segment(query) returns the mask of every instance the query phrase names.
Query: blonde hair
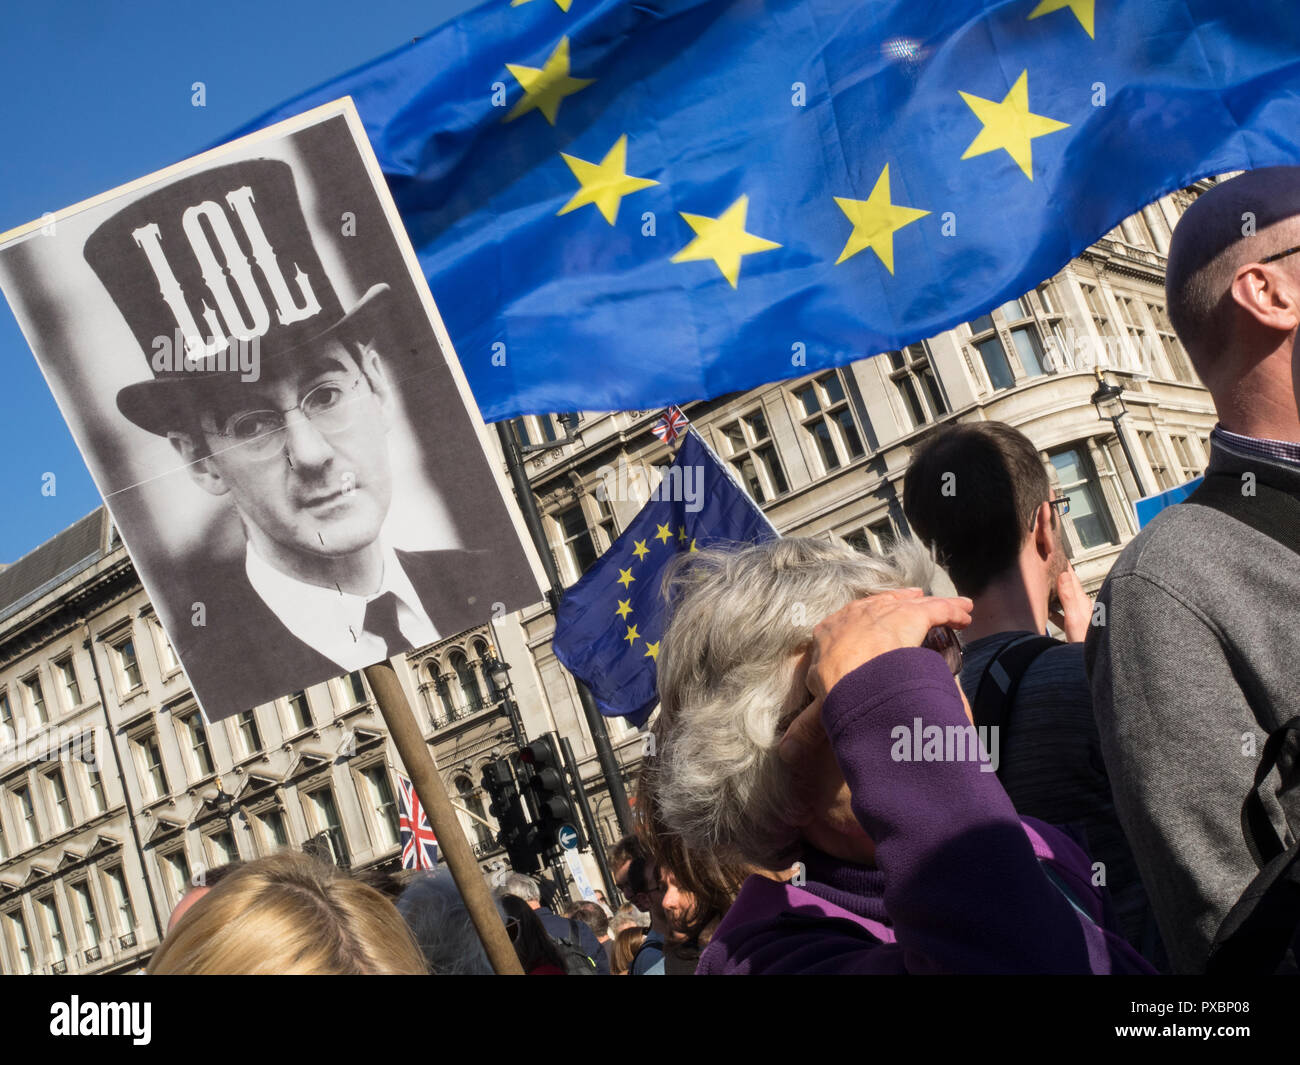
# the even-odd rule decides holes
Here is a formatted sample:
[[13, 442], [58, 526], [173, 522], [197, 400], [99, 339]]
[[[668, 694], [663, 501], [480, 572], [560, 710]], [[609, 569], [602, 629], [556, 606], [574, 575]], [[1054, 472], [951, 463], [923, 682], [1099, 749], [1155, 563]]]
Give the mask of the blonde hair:
[[634, 926], [622, 930], [615, 936], [610, 965], [611, 975], [621, 975], [628, 974], [638, 951], [645, 941], [647, 929]]
[[380, 892], [307, 855], [288, 851], [247, 863], [217, 885], [182, 917], [154, 954], [146, 971], [151, 974], [345, 975], [426, 974], [428, 970], [415, 939], [391, 901]]

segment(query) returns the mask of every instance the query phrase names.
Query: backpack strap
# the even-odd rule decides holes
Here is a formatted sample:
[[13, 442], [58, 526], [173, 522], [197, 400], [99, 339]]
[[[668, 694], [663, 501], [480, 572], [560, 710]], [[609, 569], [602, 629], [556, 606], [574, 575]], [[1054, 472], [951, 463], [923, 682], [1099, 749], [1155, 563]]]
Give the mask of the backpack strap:
[[1229, 474], [1217, 474], [1204, 477], [1203, 483], [1183, 502], [1200, 504], [1231, 516], [1300, 555], [1300, 500], [1287, 492], [1257, 479], [1253, 487], [1255, 495], [1243, 495], [1241, 479]]
[[972, 706], [972, 715], [976, 726], [999, 727], [1002, 745], [1005, 750], [1010, 715], [1020, 683], [1031, 664], [1043, 653], [1052, 647], [1061, 645], [1061, 641], [1042, 635], [1027, 635], [1013, 638], [1000, 648], [989, 661], [982, 674]]
[[1300, 714], [1273, 732], [1266, 741], [1252, 788], [1243, 804], [1241, 816], [1243, 835], [1252, 856], [1260, 870], [1226, 916], [1216, 934], [1207, 961], [1207, 974], [1270, 974], [1277, 969], [1300, 928], [1300, 839], [1288, 851], [1267, 815], [1260, 788], [1280, 760], [1284, 776], [1300, 765]]

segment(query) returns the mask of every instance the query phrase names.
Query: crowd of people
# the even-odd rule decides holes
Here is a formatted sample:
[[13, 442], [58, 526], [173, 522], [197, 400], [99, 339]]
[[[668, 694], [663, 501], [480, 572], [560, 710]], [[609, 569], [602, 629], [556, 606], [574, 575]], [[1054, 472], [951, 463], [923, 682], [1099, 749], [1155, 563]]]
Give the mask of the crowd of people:
[[[637, 831], [609, 849], [609, 868], [626, 903], [614, 911], [600, 898], [553, 910], [536, 879], [512, 872], [493, 894], [522, 968], [528, 975], [838, 973], [1172, 973], [1294, 971], [1297, 912], [1284, 891], [1252, 912], [1280, 868], [1300, 862], [1300, 707], [1291, 628], [1300, 604], [1300, 364], [1293, 360], [1300, 306], [1300, 169], [1259, 169], [1213, 187], [1185, 212], [1169, 248], [1169, 315], [1218, 412], [1203, 490], [1158, 515], [1123, 551], [1093, 603], [1069, 563], [1061, 519], [1070, 502], [1053, 488], [1037, 448], [1015, 428], [992, 422], [945, 423], [917, 442], [904, 483], [903, 506], [914, 535], [873, 556], [831, 539], [795, 537], [683, 554], [665, 584], [670, 616], [658, 656], [659, 710], [637, 788]], [[489, 973], [491, 968], [450, 875], [428, 873], [400, 883], [367, 885], [300, 855], [247, 862], [183, 902], [149, 972]], [[937, 559], [953, 581], [955, 597], [929, 594]]]

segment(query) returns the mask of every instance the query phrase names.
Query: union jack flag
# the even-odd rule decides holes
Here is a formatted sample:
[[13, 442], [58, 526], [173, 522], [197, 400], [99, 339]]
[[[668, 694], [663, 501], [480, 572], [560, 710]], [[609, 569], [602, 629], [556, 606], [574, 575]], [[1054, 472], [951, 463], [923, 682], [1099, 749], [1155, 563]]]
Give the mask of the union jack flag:
[[412, 783], [398, 773], [400, 797], [399, 806], [399, 821], [402, 850], [402, 869], [435, 869], [438, 858], [438, 847], [436, 839]]
[[672, 444], [689, 424], [689, 421], [677, 406], [669, 406], [659, 421], [652, 427], [651, 431], [657, 438], [666, 443]]

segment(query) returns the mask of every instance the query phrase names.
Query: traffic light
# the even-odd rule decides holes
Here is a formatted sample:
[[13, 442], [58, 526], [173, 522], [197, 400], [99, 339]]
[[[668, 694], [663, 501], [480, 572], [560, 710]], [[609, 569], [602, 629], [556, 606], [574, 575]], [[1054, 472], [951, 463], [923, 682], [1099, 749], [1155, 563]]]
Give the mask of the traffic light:
[[531, 792], [539, 836], [539, 843], [542, 850], [560, 845], [559, 830], [567, 825], [578, 831], [578, 842], [581, 847], [582, 838], [575, 804], [567, 783], [564, 769], [554, 737], [548, 733], [519, 751], [520, 763], [528, 768], [527, 785]]
[[538, 830], [529, 820], [525, 812], [510, 760], [501, 757], [484, 768], [481, 784], [491, 799], [489, 811], [501, 827], [496, 840], [506, 848], [511, 866], [518, 872], [531, 873], [541, 869], [537, 858], [538, 846]]

